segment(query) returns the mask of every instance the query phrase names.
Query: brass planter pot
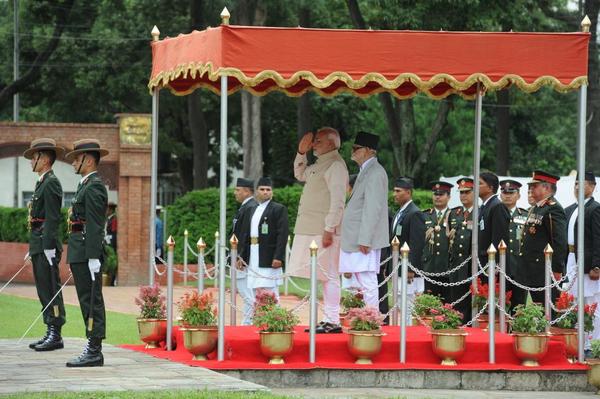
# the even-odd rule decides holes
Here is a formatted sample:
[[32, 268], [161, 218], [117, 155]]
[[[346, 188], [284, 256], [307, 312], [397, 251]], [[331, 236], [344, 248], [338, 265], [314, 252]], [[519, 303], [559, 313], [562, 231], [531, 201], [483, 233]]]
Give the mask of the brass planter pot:
[[[479, 316], [477, 320], [478, 322], [478, 327], [485, 331], [488, 331], [489, 321], [489, 315], [485, 314], [480, 316]], [[494, 331], [499, 333], [500, 329], [499, 315], [495, 314]]]
[[589, 383], [598, 389], [597, 394], [600, 394], [600, 359], [590, 359], [585, 361], [590, 367], [587, 372], [588, 380]]
[[159, 348], [159, 343], [166, 340], [166, 332], [167, 328], [166, 323], [166, 319], [146, 319], [138, 318], [137, 320], [139, 335], [141, 340], [146, 344], [145, 349], [152, 349]]
[[464, 354], [466, 346], [466, 340], [467, 332], [462, 329], [442, 329], [440, 330], [431, 330], [432, 340], [432, 349], [435, 354], [442, 359], [441, 365], [449, 366], [453, 366], [457, 365], [457, 359], [461, 357]]
[[576, 363], [578, 360], [578, 333], [576, 329], [566, 329], [554, 327], [551, 327], [550, 331], [551, 333], [551, 340], [555, 340], [563, 343], [565, 346], [567, 356], [567, 360], [571, 363]]
[[375, 356], [380, 352], [382, 344], [382, 338], [385, 334], [380, 330], [366, 331], [347, 330], [348, 338], [348, 348], [350, 353], [357, 358], [354, 364], [372, 364], [371, 358]]
[[193, 360], [200, 360], [202, 361], [207, 360], [207, 355], [215, 350], [217, 343], [217, 326], [199, 326], [195, 327], [182, 327], [184, 342], [184, 346], [193, 356], [194, 354]]
[[430, 327], [433, 319], [433, 316], [419, 316], [419, 318], [413, 316], [412, 321], [412, 325], [415, 326], [426, 326]]
[[533, 334], [513, 333], [513, 348], [516, 356], [522, 361], [521, 364], [527, 367], [535, 367], [539, 366], [538, 361], [542, 359], [546, 355], [550, 338], [550, 336], [544, 333], [540, 334]]
[[269, 358], [269, 364], [283, 364], [285, 363], [283, 358], [291, 352], [293, 348], [294, 331], [284, 332], [271, 332], [259, 331], [260, 337], [260, 347], [262, 354]]

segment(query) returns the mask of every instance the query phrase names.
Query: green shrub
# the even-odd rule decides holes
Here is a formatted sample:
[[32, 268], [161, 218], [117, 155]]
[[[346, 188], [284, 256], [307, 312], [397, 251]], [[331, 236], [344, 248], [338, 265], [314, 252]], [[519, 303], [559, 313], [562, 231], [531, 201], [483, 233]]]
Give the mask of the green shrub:
[[[29, 242], [29, 232], [27, 226], [28, 208], [16, 208], [0, 207], [0, 241], [7, 242], [20, 242], [25, 243]], [[67, 215], [67, 209], [61, 209], [62, 216], [59, 230], [60, 238], [63, 243], [66, 243], [67, 234], [66, 229], [67, 225], [66, 221]]]

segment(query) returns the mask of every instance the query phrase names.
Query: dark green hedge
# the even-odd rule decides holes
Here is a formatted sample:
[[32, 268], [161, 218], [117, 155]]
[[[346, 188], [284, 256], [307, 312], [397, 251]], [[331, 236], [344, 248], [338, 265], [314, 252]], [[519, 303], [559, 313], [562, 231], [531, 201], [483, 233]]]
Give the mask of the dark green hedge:
[[[29, 232], [27, 228], [27, 222], [28, 208], [14, 208], [0, 207], [0, 241], [9, 242], [22, 242], [24, 243], [29, 241]], [[67, 209], [62, 209], [62, 216], [60, 228], [60, 231], [62, 242], [66, 242], [66, 230], [67, 226], [66, 221], [67, 213]]]
[[[167, 234], [173, 236], [176, 242], [175, 251], [175, 263], [183, 262], [183, 248], [184, 232], [187, 228], [189, 242], [193, 250], [197, 251], [196, 243], [201, 236], [206, 243], [209, 250], [214, 244], [214, 235], [218, 228], [219, 220], [219, 193], [216, 187], [204, 190], [192, 191], [181, 197], [172, 205], [167, 207], [168, 212], [167, 225]], [[298, 203], [302, 192], [302, 186], [295, 185], [282, 188], [274, 188], [274, 200], [283, 204], [288, 208], [289, 223], [291, 232], [296, 221]], [[431, 191], [415, 190], [413, 197], [416, 205], [423, 209], [431, 207]], [[227, 235], [230, 231], [231, 220], [237, 209], [238, 205], [235, 201], [232, 188], [227, 191]], [[188, 262], [193, 263], [198, 260], [189, 252]], [[390, 193], [389, 202], [391, 209], [396, 209], [391, 195]], [[211, 262], [213, 258], [212, 253], [207, 260]]]

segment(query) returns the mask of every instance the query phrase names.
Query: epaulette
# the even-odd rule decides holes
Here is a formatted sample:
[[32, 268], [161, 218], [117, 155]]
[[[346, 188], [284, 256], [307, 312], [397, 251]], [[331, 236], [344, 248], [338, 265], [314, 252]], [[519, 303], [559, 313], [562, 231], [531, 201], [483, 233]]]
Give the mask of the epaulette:
[[455, 213], [453, 214], [458, 215], [462, 214], [463, 210], [463, 207], [461, 206], [456, 206], [458, 207], [451, 208], [451, 213]]
[[528, 211], [527, 210], [523, 208], [517, 207], [517, 210], [519, 214], [524, 213], [528, 213]]
[[422, 211], [424, 213], [431, 213], [433, 212], [433, 208], [429, 208]]

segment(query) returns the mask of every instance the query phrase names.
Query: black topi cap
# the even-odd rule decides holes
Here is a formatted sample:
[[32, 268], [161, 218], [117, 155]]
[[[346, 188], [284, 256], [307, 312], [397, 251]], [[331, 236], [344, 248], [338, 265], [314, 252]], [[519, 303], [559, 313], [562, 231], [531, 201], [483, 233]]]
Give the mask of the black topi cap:
[[414, 185], [412, 179], [409, 177], [400, 177], [396, 179], [394, 183], [394, 187], [406, 189], [413, 189]]
[[[594, 173], [591, 171], [586, 171], [584, 176], [584, 180], [589, 182], [596, 183], [596, 179]], [[578, 173], [576, 179], [577, 181], [578, 179]]]
[[257, 183], [257, 187], [264, 186], [272, 187], [273, 186], [272, 181], [270, 177], [260, 177]]
[[377, 150], [378, 146], [379, 138], [378, 136], [368, 132], [363, 131], [359, 131], [356, 136], [354, 143], [354, 145], [365, 147], [375, 150]]
[[250, 179], [241, 178], [237, 178], [236, 185], [236, 187], [239, 187], [254, 188], [254, 181]]

